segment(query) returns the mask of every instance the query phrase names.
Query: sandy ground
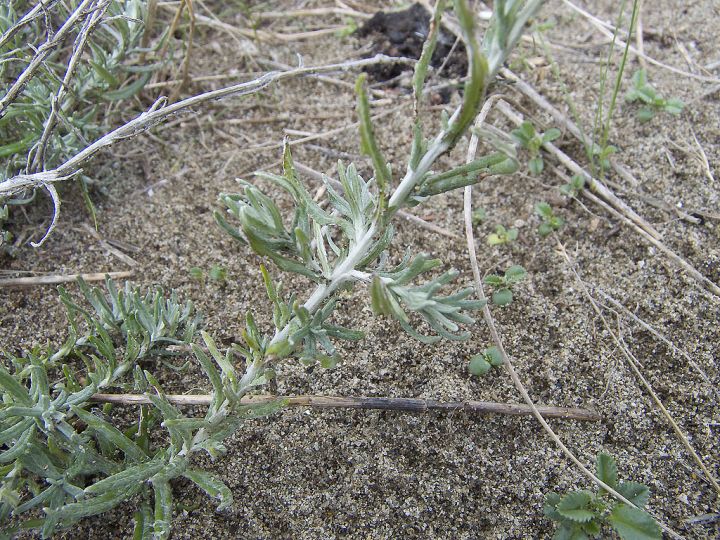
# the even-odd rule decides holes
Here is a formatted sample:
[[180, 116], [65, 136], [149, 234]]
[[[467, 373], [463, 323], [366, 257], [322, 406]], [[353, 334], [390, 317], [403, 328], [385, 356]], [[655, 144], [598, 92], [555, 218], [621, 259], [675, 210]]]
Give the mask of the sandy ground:
[[[532, 206], [543, 199], [554, 203], [568, 223], [559, 234], [585, 283], [612, 296], [690, 355], [712, 380], [707, 385], [685, 359], [630, 319], [605, 311], [607, 319], [642, 364], [642, 372], [715, 475], [719, 475], [718, 348], [720, 303], [631, 230], [588, 201], [564, 203], [556, 189], [562, 182], [549, 170], [537, 179], [516, 175], [477, 186], [473, 205], [486, 209], [489, 219], [476, 229], [481, 269], [491, 271], [521, 263], [531, 275], [518, 289], [512, 309], [494, 309], [501, 334], [530, 393], [538, 404], [591, 407], [604, 418], [598, 423], [550, 422], [566, 444], [589, 466], [601, 450], [616, 456], [621, 478], [643, 482], [653, 490], [649, 508], [687, 538], [717, 538], [720, 522], [686, 524], [689, 518], [719, 512], [716, 495], [634, 375], [551, 239], [540, 239]], [[436, 414], [287, 410], [268, 420], [250, 422], [228, 442], [229, 454], [217, 463], [199, 462], [224, 478], [236, 497], [233, 511], [219, 515], [210, 500], [186, 482], [176, 482], [177, 502], [173, 538], [401, 538], [546, 538], [554, 528], [541, 514], [544, 493], [590, 487], [532, 419]], [[175, 288], [182, 298], [191, 298], [205, 315], [206, 327], [225, 345], [238, 338], [246, 310], [252, 309], [266, 329], [270, 322], [256, 256], [221, 232], [211, 217], [219, 192], [236, 190], [235, 177], [250, 178], [254, 169], [278, 169], [283, 128], [319, 133], [354, 123], [352, 90], [307, 78], [275, 84], [256, 96], [215, 103], [147, 137], [125, 143], [95, 161], [95, 172], [107, 192], [97, 196], [101, 236], [138, 248], [135, 283]], [[716, 217], [695, 225], [644, 202], [643, 193], [689, 212], [719, 213], [720, 184], [706, 176], [695, 158], [673, 145], [692, 146], [694, 132], [717, 178], [720, 173], [720, 103], [710, 84], [651, 67], [650, 80], [662, 94], [683, 99], [688, 105], [680, 118], [662, 114], [645, 125], [636, 120], [634, 106], [620, 103], [610, 134], [619, 158], [640, 182], [635, 186], [613, 176], [624, 199], [657, 227], [668, 245], [716, 283], [720, 282], [720, 228]], [[480, 380], [467, 374], [467, 358], [490, 343], [487, 329], [478, 322], [470, 342], [421, 346], [394, 324], [373, 317], [365, 289], [358, 289], [343, 299], [337, 321], [368, 332], [366, 340], [342, 348], [345, 361], [332, 371], [285, 365], [279, 372], [280, 393], [417, 397], [450, 400], [521, 401], [508, 376], [498, 369]], [[720, 7], [712, 0], [686, 1], [645, 2], [643, 15], [646, 54], [685, 71], [718, 61]], [[581, 118], [590, 123], [598, 100], [599, 60], [607, 55], [607, 46], [586, 21], [555, 0], [546, 5], [539, 20], [554, 24], [545, 34]], [[4, 269], [59, 273], [117, 271], [125, 268], [78, 227], [89, 220], [75, 191], [67, 188], [59, 229], [43, 248], [0, 261]], [[67, 327], [56, 291], [50, 286], [20, 290], [0, 289], [0, 348], [18, 351], [43, 342], [62, 343]], [[368, 41], [331, 35], [281, 46], [262, 45], [260, 56], [292, 65], [297, 51], [308, 65], [358, 57]], [[392, 89], [374, 112], [391, 111], [376, 127], [385, 154], [399, 170], [409, 150], [411, 107], [405, 88]], [[350, 129], [294, 148], [296, 161], [330, 174], [339, 156], [351, 157], [366, 174], [370, 163], [359, 155], [357, 131]], [[197, 40], [204, 53], [192, 65], [193, 76], [257, 70], [238, 53], [239, 43], [213, 29], [203, 28]], [[471, 279], [464, 244], [400, 221], [394, 252], [401, 255], [407, 246], [436, 255]], [[123, 538], [131, 535], [133, 506], [126, 505], [63, 534], [67, 538]], [[415, 210], [418, 215], [452, 231], [462, 232], [462, 194], [453, 192]], [[560, 83], [546, 63], [542, 62], [520, 74], [565, 111]], [[210, 387], [196, 368], [177, 374], [165, 375], [167, 391], [197, 392]], [[498, 223], [519, 227], [519, 240], [506, 248], [489, 248], [483, 240]], [[227, 284], [193, 282], [187, 270], [222, 265], [228, 272]], [[585, 2], [586, 7], [605, 20], [614, 18], [613, 2]], [[524, 104], [542, 122], [553, 125], [508, 85], [496, 88]], [[581, 161], [580, 146], [566, 133], [558, 144]], [[299, 27], [337, 23], [329, 16], [319, 21], [279, 21]], [[542, 50], [526, 44], [518, 52], [529, 61], [541, 56]], [[463, 141], [443, 164], [460, 163], [467, 145]], [[307, 284], [288, 276], [284, 281], [302, 296]], [[639, 63], [631, 58], [623, 88]], [[223, 19], [232, 24], [235, 17], [216, 6]], [[204, 82], [189, 89], [195, 93], [212, 87]], [[491, 115], [491, 121], [504, 128], [500, 115]], [[438, 106], [426, 113], [437, 119]]]

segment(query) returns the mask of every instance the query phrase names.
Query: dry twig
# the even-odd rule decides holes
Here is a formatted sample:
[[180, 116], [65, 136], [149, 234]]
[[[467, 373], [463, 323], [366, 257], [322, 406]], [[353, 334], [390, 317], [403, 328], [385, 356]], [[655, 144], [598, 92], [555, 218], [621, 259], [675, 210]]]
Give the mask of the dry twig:
[[108, 276], [114, 279], [124, 279], [134, 276], [134, 271], [130, 271], [108, 272], [89, 273], [81, 274], [49, 275], [30, 277], [0, 279], [0, 287], [26, 287], [40, 285], [53, 285], [76, 281], [79, 277], [86, 281], [103, 281]]
[[[445, 402], [433, 400], [410, 398], [358, 397], [319, 396], [308, 395], [297, 396], [256, 395], [242, 398], [241, 403], [249, 405], [286, 399], [290, 407], [309, 407], [315, 409], [330, 409], [334, 408], [399, 411], [421, 413], [430, 411], [449, 412], [463, 411], [478, 414], [493, 414], [519, 416], [526, 416], [532, 414], [531, 410], [527, 405], [480, 401]], [[578, 408], [552, 407], [538, 407], [546, 417], [584, 421], [598, 421], [602, 418], [594, 411]], [[110, 403], [132, 405], [151, 404], [150, 400], [143, 395], [131, 394], [96, 394], [90, 399], [97, 403]], [[213, 395], [165, 395], [164, 397], [173, 404], [189, 406], [207, 406], [212, 402]]]

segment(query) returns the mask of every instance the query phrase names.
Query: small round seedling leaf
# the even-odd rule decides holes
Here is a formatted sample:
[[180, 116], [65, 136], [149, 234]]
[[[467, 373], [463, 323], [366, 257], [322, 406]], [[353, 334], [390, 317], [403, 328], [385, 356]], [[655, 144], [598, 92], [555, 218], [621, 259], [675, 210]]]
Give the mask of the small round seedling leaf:
[[638, 111], [637, 116], [640, 121], [644, 123], [650, 121], [655, 115], [655, 111], [648, 107], [644, 107]]
[[629, 481], [629, 482], [621, 482], [618, 488], [618, 492], [631, 502], [641, 508], [645, 506], [650, 496], [649, 488], [645, 485], [637, 482]]
[[561, 133], [559, 129], [555, 128], [551, 128], [543, 134], [542, 141], [543, 143], [550, 142], [551, 142], [557, 139], [561, 136]]
[[226, 270], [219, 266], [215, 265], [210, 269], [209, 274], [209, 278], [214, 281], [223, 282], [226, 280], [227, 276]]
[[498, 234], [492, 233], [488, 235], [487, 242], [490, 246], [499, 245], [505, 243], [505, 239], [501, 238]]
[[481, 208], [478, 209], [472, 212], [472, 222], [473, 226], [477, 226], [478, 225], [482, 222], [487, 219], [487, 214], [485, 210]]
[[478, 376], [482, 376], [486, 374], [491, 368], [491, 364], [485, 359], [484, 355], [479, 354], [472, 357], [470, 361], [468, 371], [473, 375]]
[[549, 223], [545, 222], [541, 224], [540, 224], [538, 228], [538, 233], [543, 237], [547, 236], [553, 232], [553, 228]]
[[593, 519], [595, 515], [590, 506], [592, 495], [589, 491], [582, 490], [569, 493], [561, 499], [556, 508], [558, 513], [565, 518], [577, 523], [586, 523]]
[[560, 495], [554, 492], [551, 492], [546, 495], [543, 510], [544, 515], [550, 519], [557, 521], [561, 521], [562, 517], [557, 511], [556, 508], [561, 499]]
[[487, 362], [489, 362], [492, 366], [497, 367], [503, 365], [503, 358], [501, 353], [497, 347], [493, 346], [488, 348], [484, 352], [484, 356]]
[[684, 103], [678, 99], [672, 98], [667, 100], [664, 106], [664, 110], [669, 113], [674, 114], [680, 114], [684, 107]]
[[188, 270], [189, 275], [192, 279], [200, 281], [204, 278], [204, 274], [202, 269], [198, 267], [193, 267]]
[[505, 275], [505, 279], [508, 284], [514, 284], [519, 282], [523, 280], [527, 275], [527, 271], [522, 266], [518, 265], [513, 265], [506, 270]]
[[503, 288], [493, 293], [492, 298], [493, 304], [500, 306], [505, 306], [511, 303], [513, 299], [513, 295], [511, 290], [507, 288]]
[[505, 284], [504, 278], [498, 275], [492, 274], [493, 275], [489, 275], [484, 278], [484, 283], [491, 286], [496, 287], [497, 287], [501, 286]]
[[604, 453], [599, 453], [596, 459], [596, 469], [598, 478], [611, 487], [615, 488], [617, 484], [618, 473], [616, 464], [613, 457]]
[[336, 367], [338, 363], [338, 359], [336, 356], [320, 355], [320, 366], [325, 369], [332, 369]]
[[543, 171], [544, 167], [543, 157], [538, 156], [529, 160], [528, 165], [531, 174], [535, 175], [539, 175]]

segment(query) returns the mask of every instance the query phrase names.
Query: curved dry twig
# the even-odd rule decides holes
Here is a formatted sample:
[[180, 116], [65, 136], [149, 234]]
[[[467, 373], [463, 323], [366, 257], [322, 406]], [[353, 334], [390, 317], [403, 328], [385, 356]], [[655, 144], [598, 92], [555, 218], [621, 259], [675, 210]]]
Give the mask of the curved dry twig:
[[144, 112], [132, 120], [101, 137], [89, 146], [76, 154], [55, 169], [29, 174], [19, 174], [0, 183], [0, 197], [4, 197], [64, 180], [80, 171], [82, 165], [102, 149], [125, 139], [133, 137], [158, 124], [170, 116], [207, 102], [231, 96], [247, 95], [258, 92], [272, 83], [297, 76], [351, 69], [379, 63], [414, 63], [415, 59], [392, 57], [380, 54], [370, 58], [320, 66], [300, 67], [286, 71], [273, 71], [253, 80], [190, 97], [166, 106], [166, 99], [162, 97], [155, 101], [148, 111]]

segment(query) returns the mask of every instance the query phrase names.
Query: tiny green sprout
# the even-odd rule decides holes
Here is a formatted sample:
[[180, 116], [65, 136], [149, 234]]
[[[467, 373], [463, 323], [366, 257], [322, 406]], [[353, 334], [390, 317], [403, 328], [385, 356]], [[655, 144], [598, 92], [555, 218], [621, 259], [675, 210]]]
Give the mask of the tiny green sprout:
[[560, 188], [561, 193], [566, 196], [571, 197], [576, 197], [584, 189], [585, 185], [585, 178], [581, 175], [577, 174], [572, 177], [569, 183], [562, 185]]
[[593, 143], [592, 150], [592, 161], [598, 163], [602, 171], [605, 171], [611, 168], [610, 157], [618, 151], [617, 147], [613, 145], [609, 145], [601, 146]]
[[641, 69], [633, 74], [632, 79], [633, 86], [626, 96], [626, 101], [631, 103], [635, 102], [639, 102], [643, 105], [637, 114], [638, 118], [641, 122], [646, 122], [652, 119], [656, 113], [662, 111], [676, 115], [681, 113], [684, 107], [684, 103], [680, 100], [675, 98], [665, 99], [648, 83], [646, 70]]
[[543, 221], [538, 228], [538, 233], [544, 237], [557, 230], [564, 224], [564, 220], [555, 214], [549, 204], [542, 202], [535, 205], [535, 212], [543, 219]]
[[543, 133], [538, 133], [532, 123], [524, 120], [520, 127], [511, 131], [511, 137], [515, 143], [524, 148], [529, 152], [530, 158], [528, 165], [530, 172], [534, 175], [538, 175], [544, 170], [544, 162], [540, 150], [543, 144], [551, 142], [557, 139], [561, 136], [561, 132], [557, 128], [552, 128]]
[[544, 513], [546, 517], [560, 524], [553, 538], [558, 539], [580, 539], [595, 538], [601, 535], [604, 526], [611, 526], [623, 540], [650, 540], [662, 538], [661, 530], [657, 523], [643, 509], [651, 493], [646, 485], [635, 482], [618, 482], [616, 461], [608, 454], [601, 453], [597, 456], [596, 465], [597, 477], [638, 507], [637, 508], [612, 500], [606, 491], [601, 489], [596, 493], [586, 490], [573, 491], [563, 496], [551, 492], [545, 498]]
[[208, 276], [211, 280], [219, 282], [225, 282], [227, 278], [227, 273], [225, 269], [219, 266], [215, 265], [210, 269]]
[[344, 26], [335, 32], [335, 36], [342, 39], [347, 37], [353, 34], [357, 29], [357, 24], [355, 20], [351, 18], [346, 18], [344, 21], [345, 26]]
[[495, 233], [490, 234], [487, 239], [488, 244], [492, 246], [510, 243], [518, 238], [518, 230], [515, 228], [506, 229], [504, 226], [500, 224], [496, 226]]
[[471, 357], [468, 369], [471, 374], [477, 376], [485, 375], [493, 367], [498, 367], [503, 365], [503, 358], [498, 348], [494, 346], [482, 350], [484, 351]]
[[472, 212], [472, 223], [475, 228], [481, 223], [487, 219], [487, 215], [485, 209], [479, 208]]
[[191, 267], [188, 271], [189, 274], [192, 279], [199, 281], [203, 281], [204, 279], [204, 274], [203, 270], [199, 267]]
[[512, 290], [513, 286], [523, 280], [527, 275], [526, 270], [521, 266], [517, 265], [513, 265], [506, 270], [503, 276], [495, 274], [485, 276], [484, 283], [491, 286], [494, 290], [492, 297], [493, 304], [500, 306], [505, 306], [511, 303], [513, 299], [513, 295]]

